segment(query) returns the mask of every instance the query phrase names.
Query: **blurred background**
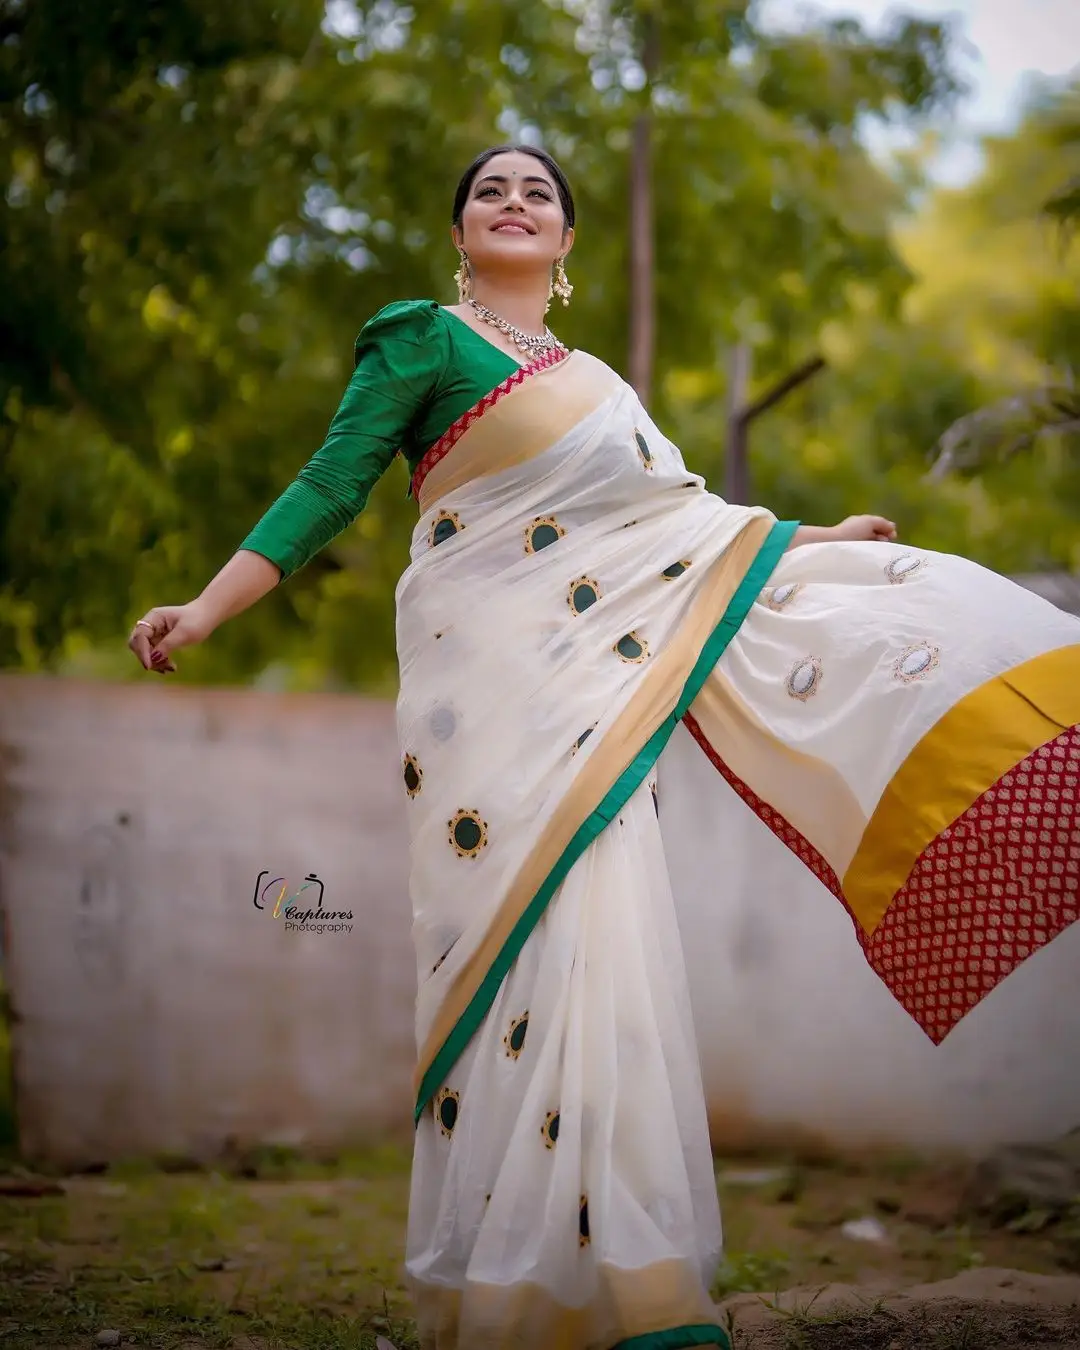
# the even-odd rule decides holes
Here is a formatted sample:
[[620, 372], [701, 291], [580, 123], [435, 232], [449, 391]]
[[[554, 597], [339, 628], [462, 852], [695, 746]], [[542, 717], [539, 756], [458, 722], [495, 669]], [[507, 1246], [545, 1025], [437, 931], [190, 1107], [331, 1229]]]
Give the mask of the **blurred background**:
[[[0, 667], [134, 680], [140, 673], [119, 639], [145, 607], [193, 597], [319, 443], [350, 375], [352, 340], [370, 314], [396, 297], [453, 298], [449, 211], [458, 174], [481, 147], [506, 139], [542, 142], [566, 166], [579, 201], [573, 304], [553, 317], [565, 341], [586, 347], [633, 380], [692, 465], [723, 493], [729, 393], [748, 403], [818, 356], [828, 364], [752, 425], [749, 495], [782, 515], [823, 522], [863, 509], [891, 514], [911, 543], [957, 551], [1009, 573], [1080, 569], [1080, 483], [1073, 374], [1080, 350], [1080, 255], [1062, 225], [1080, 199], [1080, 15], [1070, 0], [967, 0], [961, 9], [852, 0], [805, 10], [796, 1], [460, 0], [443, 4], [306, 0], [77, 4], [70, 0], [8, 0], [0, 24], [0, 158], [5, 186], [0, 232]], [[393, 595], [415, 514], [397, 463], [359, 522], [301, 575], [183, 661], [179, 681], [394, 694]], [[936, 444], [956, 420], [1008, 397], [1019, 403], [950, 473], [928, 480]]]
[[[154, 1147], [210, 1153], [236, 1138], [308, 1143], [407, 1120], [414, 986], [395, 736], [394, 594], [415, 517], [402, 463], [393, 465], [359, 521], [286, 585], [182, 658], [171, 682], [148, 681], [124, 646], [131, 624], [148, 606], [193, 598], [318, 445], [350, 375], [353, 339], [370, 314], [398, 297], [454, 298], [449, 212], [458, 174], [482, 147], [505, 140], [543, 144], [565, 165], [579, 201], [571, 307], [552, 314], [559, 335], [624, 373], [714, 491], [814, 523], [872, 509], [896, 519], [906, 542], [967, 554], [1080, 611], [1080, 243], [1080, 9], [1070, 0], [968, 0], [958, 9], [839, 0], [806, 11], [792, 0], [473, 0], [407, 5], [388, 0], [5, 1], [0, 10], [0, 800], [4, 952], [20, 1135], [31, 1154], [86, 1161]], [[834, 916], [810, 928], [822, 1016], [812, 1045], [733, 1004], [742, 1042], [705, 1037], [714, 1094], [733, 1136], [768, 1119], [804, 1122], [832, 1138], [886, 1134], [975, 1145], [999, 1134], [1059, 1131], [1080, 1108], [1057, 1057], [1080, 1037], [1053, 990], [1075, 989], [1075, 948], [1038, 956], [1044, 1004], [992, 999], [936, 1058], [865, 974]], [[327, 906], [356, 912], [352, 935], [287, 935], [250, 902], [261, 869], [323, 879]], [[784, 980], [754, 969], [744, 997], [784, 1005]], [[1003, 1054], [1029, 1087], [1000, 1083]]]

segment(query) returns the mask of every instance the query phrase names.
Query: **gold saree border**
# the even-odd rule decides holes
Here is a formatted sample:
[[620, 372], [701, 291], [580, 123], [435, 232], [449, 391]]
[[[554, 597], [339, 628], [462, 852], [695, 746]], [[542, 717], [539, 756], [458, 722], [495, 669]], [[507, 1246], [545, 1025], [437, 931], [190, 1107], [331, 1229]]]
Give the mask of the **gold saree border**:
[[949, 709], [915, 746], [885, 788], [841, 883], [846, 902], [865, 934], [873, 934], [925, 849], [1003, 776], [1039, 747], [1080, 722], [1080, 643], [1049, 650], [984, 682]]
[[774, 734], [740, 697], [726, 677], [714, 669], [690, 709], [698, 728], [711, 747], [723, 747], [723, 761], [732, 775], [753, 789], [755, 797], [778, 813], [809, 842], [835, 872], [841, 875], [854, 857], [867, 825], [867, 814], [839, 771], [827, 762], [790, 746]]
[[551, 898], [580, 855], [616, 815], [645, 776], [746, 615], [794, 535], [799, 522], [779, 522], [764, 514], [751, 518], [713, 566], [676, 634], [659, 654], [554, 811], [546, 830], [522, 865], [478, 947], [454, 977], [419, 1052], [414, 1084], [417, 1091], [416, 1121], [486, 1015], [506, 973]]
[[587, 353], [575, 351], [555, 363], [524, 367], [466, 413], [428, 453], [434, 460], [420, 479], [416, 494], [421, 514], [425, 514], [445, 496], [469, 482], [523, 464], [559, 441], [617, 390], [620, 380], [608, 367]]
[[529, 1281], [506, 1286], [472, 1283], [469, 1288], [470, 1321], [480, 1324], [471, 1328], [468, 1345], [461, 1341], [462, 1291], [410, 1278], [407, 1282], [418, 1307], [423, 1309], [422, 1330], [436, 1350], [511, 1350], [503, 1327], [528, 1328], [527, 1335], [517, 1331], [512, 1350], [577, 1350], [591, 1338], [599, 1319], [603, 1341], [618, 1350], [665, 1350], [697, 1345], [730, 1348], [730, 1343], [716, 1317], [716, 1310], [691, 1262], [673, 1257], [645, 1267], [623, 1268], [604, 1262], [597, 1267], [599, 1288], [588, 1306], [576, 1308], [560, 1304], [545, 1288]]

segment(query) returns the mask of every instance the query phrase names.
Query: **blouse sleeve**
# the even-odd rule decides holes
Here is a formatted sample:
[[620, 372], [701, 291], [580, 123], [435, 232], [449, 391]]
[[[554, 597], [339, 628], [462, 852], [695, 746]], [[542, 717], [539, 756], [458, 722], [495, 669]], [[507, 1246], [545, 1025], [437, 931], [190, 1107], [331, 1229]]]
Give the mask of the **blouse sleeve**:
[[392, 462], [409, 429], [436, 386], [448, 358], [445, 330], [436, 321], [436, 303], [411, 301], [389, 305], [368, 322], [355, 343], [355, 369], [323, 444], [239, 547], [261, 554], [280, 567], [283, 581], [312, 558], [361, 513], [374, 486]]

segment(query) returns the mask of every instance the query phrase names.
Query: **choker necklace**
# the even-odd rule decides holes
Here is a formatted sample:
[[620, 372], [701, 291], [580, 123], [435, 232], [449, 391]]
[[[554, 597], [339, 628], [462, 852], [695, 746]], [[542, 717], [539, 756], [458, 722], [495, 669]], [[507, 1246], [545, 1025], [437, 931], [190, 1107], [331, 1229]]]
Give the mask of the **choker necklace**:
[[537, 335], [527, 334], [476, 300], [469, 298], [468, 303], [480, 320], [494, 327], [512, 341], [522, 353], [534, 359], [551, 350], [565, 352], [569, 350], [546, 327], [543, 334]]

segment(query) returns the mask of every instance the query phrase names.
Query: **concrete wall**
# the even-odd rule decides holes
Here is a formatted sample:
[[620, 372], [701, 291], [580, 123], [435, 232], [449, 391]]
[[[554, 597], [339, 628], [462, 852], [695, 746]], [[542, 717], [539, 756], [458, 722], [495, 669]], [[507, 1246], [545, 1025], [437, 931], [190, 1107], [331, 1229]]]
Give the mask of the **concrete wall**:
[[[0, 895], [6, 918], [6, 977], [14, 1006], [17, 1104], [23, 1146], [30, 1155], [76, 1165], [145, 1151], [216, 1155], [229, 1140], [330, 1147], [360, 1137], [409, 1132], [415, 974], [409, 931], [404, 805], [391, 706], [358, 698], [194, 690], [149, 681], [124, 686], [0, 676]], [[829, 895], [793, 914], [782, 875], [786, 854], [748, 912], [709, 907], [688, 925], [688, 957], [714, 1138], [719, 1145], [806, 1136], [839, 1147], [882, 1142], [981, 1148], [999, 1139], [1047, 1137], [1080, 1123], [1080, 923], [1027, 963], [935, 1050], [866, 967], [842, 910]], [[313, 870], [325, 885], [324, 910], [353, 910], [352, 932], [294, 933], [251, 902], [262, 869], [299, 881]], [[682, 811], [693, 812], [694, 784], [688, 779]]]
[[[6, 916], [6, 977], [17, 1020], [12, 1028], [20, 1136], [29, 1155], [80, 1163], [152, 1150], [214, 1154], [228, 1138], [326, 1146], [353, 1135], [409, 1128], [415, 977], [409, 930], [404, 812], [392, 711], [386, 704], [340, 696], [311, 697], [184, 689], [153, 683], [119, 686], [4, 676], [0, 681], [0, 745], [4, 746], [0, 890]], [[262, 868], [299, 882], [313, 870], [325, 884], [324, 909], [354, 913], [352, 932], [296, 933], [253, 906], [253, 889]]]

